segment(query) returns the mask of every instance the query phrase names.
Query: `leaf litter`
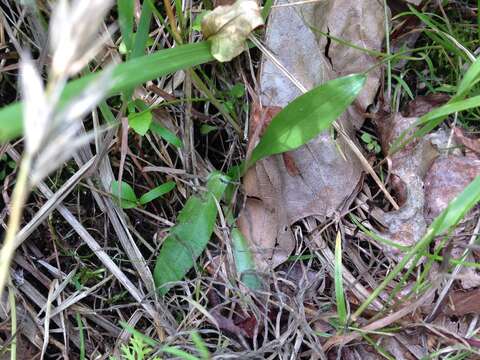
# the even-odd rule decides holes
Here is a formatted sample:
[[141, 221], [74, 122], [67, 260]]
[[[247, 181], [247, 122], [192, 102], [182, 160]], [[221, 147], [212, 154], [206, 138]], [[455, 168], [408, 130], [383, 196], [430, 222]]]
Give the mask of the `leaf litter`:
[[[336, 0], [305, 5], [301, 7], [283, 7], [272, 10], [266, 30], [266, 46], [273, 53], [273, 58], [263, 56], [259, 86], [259, 97], [254, 106], [249, 132], [249, 149], [253, 148], [273, 115], [302, 93], [277, 68], [273, 61], [279, 61], [295, 79], [308, 89], [334, 78], [368, 70], [377, 62], [375, 58], [361, 51], [342, 45], [331, 43], [318, 32], [323, 32], [343, 39], [357, 46], [380, 52], [384, 35], [384, 10], [377, 0], [353, 2]], [[257, 265], [260, 271], [273, 268], [284, 262], [294, 247], [294, 238], [289, 226], [306, 216], [331, 217], [342, 205], [346, 207], [362, 177], [362, 167], [356, 157], [341, 138], [333, 139], [333, 133], [324, 132], [302, 148], [261, 160], [246, 173], [243, 189], [247, 197], [245, 207], [239, 220], [239, 227], [253, 246]], [[353, 138], [356, 130], [363, 124], [363, 113], [373, 101], [378, 89], [381, 74], [379, 69], [369, 72], [366, 84], [355, 102], [339, 120], [345, 132]]]
[[[326, 131], [301, 148], [270, 156], [257, 162], [244, 176], [242, 191], [247, 195], [238, 223], [248, 242], [238, 232], [220, 195], [233, 183], [217, 173], [208, 181], [206, 192], [199, 184], [212, 167], [207, 156], [191, 155], [194, 160], [188, 170], [174, 168], [185, 159], [171, 156], [192, 139], [176, 120], [178, 108], [155, 108], [144, 117], [130, 120], [141, 155], [129, 153], [124, 166], [132, 166], [128, 159], [147, 161], [140, 177], [118, 198], [118, 185], [111, 174], [102, 189], [113, 193], [114, 203], [108, 195], [92, 193], [121, 215], [122, 225], [133, 245], [137, 240], [151, 252], [149, 259], [141, 257], [143, 267], [158, 260], [154, 275], [164, 297], [151, 300], [151, 282], [132, 281], [135, 267], [116, 267], [106, 240], [103, 250], [75, 219], [84, 212], [72, 213], [65, 207], [58, 208], [112, 273], [155, 320], [155, 325], [133, 304], [115, 305], [114, 323], [120, 313], [131, 329], [138, 327], [148, 335], [160, 329], [157, 319], [161, 317], [168, 335], [167, 341], [196, 353], [185, 334], [193, 328], [200, 331], [208, 347], [205, 358], [223, 357], [225, 351], [242, 358], [271, 358], [279, 353], [282, 358], [315, 358], [374, 359], [392, 356], [399, 359], [423, 358], [438, 350], [440, 344], [480, 347], [474, 335], [478, 302], [479, 277], [474, 267], [462, 266], [460, 271], [447, 273], [445, 264], [468, 253], [464, 260], [471, 263], [478, 259], [476, 210], [471, 211], [450, 235], [452, 240], [441, 254], [443, 263], [424, 260], [405, 284], [395, 278], [364, 313], [351, 322], [350, 314], [373, 292], [402, 256], [399, 250], [377, 241], [378, 235], [404, 246], [412, 246], [424, 236], [427, 228], [457, 195], [480, 173], [479, 140], [454, 122], [451, 130], [446, 124], [390, 155], [391, 144], [425, 113], [451, 100], [451, 94], [420, 94], [406, 106], [404, 113], [376, 111], [376, 99], [384, 94], [382, 54], [385, 44], [385, 11], [382, 0], [350, 1], [334, 0], [298, 4], [276, 3], [272, 8], [267, 28], [266, 47], [272, 53], [262, 55], [258, 87], [249, 92], [253, 99], [247, 155], [251, 155], [272, 119], [302, 94], [292, 79], [308, 89], [349, 74], [369, 71], [366, 85], [357, 100], [339, 120], [339, 125], [359, 148], [357, 137], [367, 129], [370, 141], [379, 141], [386, 155], [386, 182], [401, 207], [397, 210], [369, 190], [376, 187], [364, 173], [364, 167], [338, 131]], [[208, 34], [218, 60], [227, 60], [246, 50], [245, 41], [253, 29], [263, 25], [258, 4], [246, 1], [252, 18], [237, 12], [240, 2], [216, 1], [227, 6], [214, 13], [224, 19]], [[108, 320], [109, 309], [101, 309], [87, 298], [70, 309], [80, 312], [88, 337], [85, 344], [89, 354], [96, 340], [100, 348], [109, 349], [108, 336], [116, 340], [116, 349], [131, 336]], [[201, 136], [216, 138], [223, 125], [207, 110], [182, 104], [180, 112], [206, 123], [211, 129]], [[408, 296], [418, 290], [414, 281], [429, 264], [432, 285], [446, 284], [446, 297], [431, 292], [418, 298]], [[36, 295], [28, 277], [15, 270], [15, 280], [28, 300], [45, 309], [50, 300]], [[177, 86], [190, 80], [185, 72], [179, 72], [180, 83], [158, 87], [164, 94], [157, 95], [173, 102], [179, 99]], [[142, 232], [151, 215], [155, 216], [155, 245], [166, 250], [158, 256]], [[373, 233], [369, 238], [348, 221], [348, 214], [362, 214], [361, 209], [368, 213], [363, 221]], [[144, 172], [167, 174], [145, 188], [141, 185]], [[335, 299], [346, 302], [342, 317], [350, 326], [339, 324]], [[157, 157], [153, 162], [143, 148], [147, 142], [153, 146]], [[390, 1], [406, 12], [406, 2], [418, 6], [422, 1]], [[337, 237], [342, 253], [332, 253], [330, 239]], [[28, 260], [15, 259], [25, 269], [38, 259], [28, 255]], [[54, 289], [47, 276], [35, 270], [41, 283]], [[292, 76], [289, 80], [273, 63], [278, 60]], [[404, 286], [392, 302], [388, 293], [397, 285]], [[376, 153], [365, 153], [378, 172]], [[371, 115], [375, 120], [376, 132], [363, 120]], [[409, 47], [415, 43], [419, 34], [407, 34]], [[53, 345], [66, 352], [55, 336], [49, 336]], [[254, 285], [261, 277], [264, 287], [248, 285], [247, 274]], [[38, 330], [33, 319], [25, 334]], [[441, 237], [432, 243], [432, 249], [443, 246]], [[40, 251], [29, 244], [28, 250], [39, 258]], [[75, 333], [70, 339], [78, 348], [80, 339]], [[102, 335], [89, 321], [101, 323]], [[168, 166], [154, 166], [159, 157]], [[261, 276], [253, 274], [252, 258]], [[54, 316], [52, 322], [61, 327], [60, 317]], [[125, 252], [133, 263], [132, 255], [119, 249], [119, 260]], [[261, 154], [280, 152], [268, 147]], [[164, 228], [158, 223], [172, 226], [177, 212], [176, 226]], [[219, 239], [207, 247], [212, 234]], [[432, 301], [442, 304], [435, 313]], [[95, 298], [110, 300], [105, 292]], [[207, 258], [205, 268], [195, 265]], [[123, 290], [112, 282], [112, 291]], [[127, 180], [134, 173], [126, 167]], [[160, 198], [168, 192], [169, 203]], [[402, 60], [393, 68], [402, 70]], [[254, 257], [246, 251], [250, 243]], [[332, 344], [341, 345], [325, 353]], [[249, 52], [255, 61], [259, 53]], [[224, 49], [220, 43], [231, 39]], [[367, 50], [354, 49], [345, 42]], [[76, 327], [67, 319], [67, 328]], [[81, 265], [91, 265], [82, 258]], [[123, 214], [118, 206], [129, 210]]]

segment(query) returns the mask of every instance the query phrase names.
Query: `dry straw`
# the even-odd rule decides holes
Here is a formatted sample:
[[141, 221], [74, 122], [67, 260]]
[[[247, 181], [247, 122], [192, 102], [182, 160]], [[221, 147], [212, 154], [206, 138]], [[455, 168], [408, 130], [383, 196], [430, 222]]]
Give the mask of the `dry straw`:
[[18, 173], [10, 207], [10, 215], [5, 238], [0, 254], [0, 298], [7, 283], [10, 265], [16, 246], [15, 238], [20, 225], [26, 199], [32, 188], [51, 172], [60, 166], [73, 155], [76, 150], [93, 138], [90, 134], [79, 136], [81, 125], [81, 119], [89, 113], [107, 93], [109, 72], [93, 81], [87, 88], [67, 103], [60, 106], [60, 98], [68, 79], [84, 68], [100, 49], [106, 36], [99, 36], [99, 30], [105, 16], [112, 5], [114, 0], [78, 0], [71, 3], [66, 0], [60, 0], [53, 10], [50, 26], [50, 38], [52, 61], [47, 84], [44, 86], [41, 76], [29, 54], [24, 52], [20, 65], [20, 84], [23, 101], [23, 113], [25, 149]]

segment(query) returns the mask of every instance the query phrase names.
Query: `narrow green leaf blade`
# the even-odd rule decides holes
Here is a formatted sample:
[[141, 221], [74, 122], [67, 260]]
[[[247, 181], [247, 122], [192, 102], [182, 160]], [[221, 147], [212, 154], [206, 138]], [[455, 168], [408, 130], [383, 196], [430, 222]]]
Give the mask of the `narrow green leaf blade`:
[[125, 209], [135, 208], [137, 206], [138, 200], [136, 195], [132, 187], [127, 183], [122, 181], [120, 187], [120, 194], [119, 191], [119, 181], [113, 180], [111, 186], [111, 192], [114, 198], [118, 202], [119, 206]]
[[233, 255], [235, 261], [236, 269], [241, 281], [250, 289], [254, 290], [258, 290], [262, 288], [262, 283], [260, 278], [255, 272], [255, 265], [252, 253], [250, 249], [247, 241], [243, 235], [238, 228], [234, 227], [231, 232], [232, 241]]
[[130, 0], [118, 0], [117, 5], [119, 17], [119, 24], [122, 35], [123, 41], [125, 45], [127, 50], [127, 54], [131, 52], [133, 44], [133, 25], [134, 5], [134, 1]]
[[143, 55], [147, 44], [149, 34], [149, 30], [152, 14], [152, 9], [150, 5], [145, 2], [142, 7], [141, 15], [136, 34], [134, 38], [133, 48], [132, 51], [131, 58], [135, 58]]
[[183, 144], [181, 140], [173, 133], [164, 127], [159, 124], [155, 122], [150, 126], [151, 131], [155, 133], [169, 143], [178, 148], [182, 148]]
[[142, 136], [146, 134], [149, 129], [152, 122], [152, 114], [149, 110], [138, 113], [133, 113], [129, 114], [128, 118], [129, 126], [138, 134]]
[[339, 231], [336, 236], [335, 249], [335, 255], [334, 274], [335, 292], [336, 298], [337, 314], [339, 318], [340, 324], [345, 325], [347, 321], [347, 315], [343, 284], [343, 273], [342, 256], [341, 235]]
[[181, 280], [194, 265], [196, 260], [204, 250], [209, 241], [213, 231], [217, 216], [217, 203], [222, 197], [229, 180], [223, 173], [215, 172], [210, 175], [207, 185], [208, 191], [200, 196], [191, 196], [178, 216], [177, 223], [170, 231], [170, 233], [165, 240], [157, 258], [154, 273], [155, 282], [161, 295], [165, 295], [172, 285], [167, 283]]
[[305, 144], [330, 126], [346, 109], [358, 95], [365, 82], [365, 75], [354, 74], [327, 82], [315, 88], [294, 100], [273, 118], [257, 146], [253, 151], [249, 164], [250, 165], [265, 157], [296, 149]]
[[160, 197], [174, 189], [176, 185], [176, 183], [172, 181], [169, 181], [149, 191], [141, 196], [139, 200], [140, 204], [144, 205]]
[[[168, 74], [213, 60], [210, 50], [208, 42], [200, 42], [198, 43], [178, 46], [174, 48], [159, 51], [153, 54], [133, 59], [115, 66], [113, 71], [109, 96], [117, 95], [126, 90], [132, 89], [141, 84], [148, 81]], [[0, 109], [0, 143], [6, 142], [22, 134], [22, 116], [21, 103], [17, 102]], [[100, 72], [91, 74], [70, 82], [66, 87], [61, 98], [62, 103], [64, 103], [78, 94], [97, 76], [100, 76]]]

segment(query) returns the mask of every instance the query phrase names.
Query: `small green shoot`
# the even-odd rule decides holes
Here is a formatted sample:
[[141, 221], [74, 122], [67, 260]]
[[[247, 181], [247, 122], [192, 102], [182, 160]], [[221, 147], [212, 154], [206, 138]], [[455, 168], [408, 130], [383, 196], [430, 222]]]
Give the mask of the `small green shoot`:
[[346, 304], [343, 285], [343, 281], [342, 248], [342, 241], [340, 232], [338, 232], [336, 237], [335, 246], [335, 254], [334, 275], [335, 291], [337, 312], [338, 318], [341, 326], [345, 326], [347, 323], [347, 315]]
[[381, 152], [381, 148], [379, 144], [375, 138], [370, 134], [366, 132], [363, 132], [362, 136], [361, 134], [361, 140], [365, 143], [368, 150], [375, 153], [375, 154], [379, 154]]
[[119, 184], [116, 180], [111, 183], [111, 192], [114, 198], [117, 202], [120, 207], [124, 209], [129, 209], [138, 207], [146, 204], [164, 195], [174, 189], [176, 185], [175, 182], [171, 181], [165, 183], [149, 191], [138, 198], [133, 189], [129, 184], [123, 181], [121, 182], [120, 191], [119, 195]]
[[151, 190], [144, 194], [140, 197], [139, 202], [142, 206], [168, 193], [175, 188], [176, 184], [175, 182], [171, 181], [169, 181]]

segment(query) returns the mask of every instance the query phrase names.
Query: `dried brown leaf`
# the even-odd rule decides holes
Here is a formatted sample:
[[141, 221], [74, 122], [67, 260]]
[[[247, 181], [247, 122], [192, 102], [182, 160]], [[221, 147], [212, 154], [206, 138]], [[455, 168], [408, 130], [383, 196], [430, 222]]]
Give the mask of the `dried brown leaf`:
[[[349, 198], [355, 190], [361, 178], [362, 166], [350, 149], [342, 140], [334, 140], [332, 134], [324, 133], [300, 149], [281, 155], [266, 158], [250, 169], [244, 179], [244, 190], [247, 196], [245, 208], [239, 220], [239, 226], [254, 249], [258, 268], [264, 270], [282, 263], [293, 249], [295, 243], [289, 226], [298, 220], [311, 215], [326, 217], [333, 215]], [[272, 9], [267, 29], [266, 44], [274, 56], [307, 90], [333, 78], [369, 69], [376, 63], [375, 58], [363, 52], [341, 44], [329, 41], [313, 29], [339, 37], [358, 46], [374, 50], [381, 50], [384, 33], [384, 6], [376, 0], [349, 1], [345, 0], [330, 0], [312, 4], [305, 4], [300, 7], [280, 7]], [[255, 146], [262, 131], [275, 112], [282, 108], [302, 93], [281, 73], [270, 57], [264, 56], [260, 77], [261, 97], [251, 120], [249, 150]], [[380, 69], [370, 71], [366, 84], [356, 102], [339, 120], [346, 133], [352, 136], [356, 128], [361, 126], [365, 110], [373, 101], [379, 85]]]
[[464, 131], [460, 128], [456, 127], [453, 131], [454, 131], [454, 134], [456, 141], [464, 146], [468, 149], [474, 152], [478, 155], [480, 155], [480, 139], [476, 138], [472, 138], [468, 136], [466, 136]]
[[232, 5], [219, 6], [203, 18], [202, 23], [202, 31], [204, 35], [211, 43], [211, 51], [214, 58], [221, 62], [229, 61], [243, 52], [246, 48], [245, 42], [250, 33], [256, 28], [264, 24], [257, 1], [253, 0], [238, 0]]

